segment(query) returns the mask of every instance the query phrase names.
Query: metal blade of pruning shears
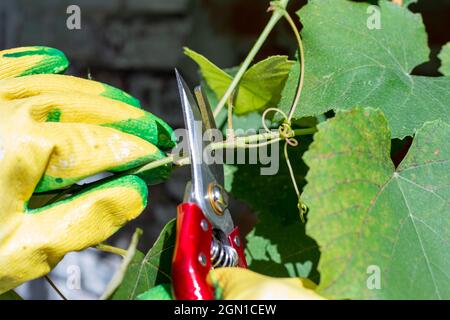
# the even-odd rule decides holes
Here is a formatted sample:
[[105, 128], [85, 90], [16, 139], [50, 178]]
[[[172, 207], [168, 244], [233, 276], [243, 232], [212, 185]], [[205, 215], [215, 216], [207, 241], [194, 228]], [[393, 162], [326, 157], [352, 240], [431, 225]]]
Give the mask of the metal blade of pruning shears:
[[215, 159], [209, 158], [210, 152], [204, 152], [212, 141], [212, 136], [218, 136], [212, 130], [217, 130], [213, 115], [201, 87], [195, 88], [195, 95], [197, 99], [192, 95], [186, 83], [177, 70], [175, 70], [182, 107], [183, 115], [187, 131], [188, 149], [191, 166], [191, 171], [192, 181], [186, 192], [187, 199], [184, 201], [193, 201], [198, 204], [214, 228], [222, 231], [227, 235], [233, 230], [234, 226], [228, 207], [228, 197], [223, 187], [224, 181], [224, 173], [223, 164], [219, 163], [215, 163]]

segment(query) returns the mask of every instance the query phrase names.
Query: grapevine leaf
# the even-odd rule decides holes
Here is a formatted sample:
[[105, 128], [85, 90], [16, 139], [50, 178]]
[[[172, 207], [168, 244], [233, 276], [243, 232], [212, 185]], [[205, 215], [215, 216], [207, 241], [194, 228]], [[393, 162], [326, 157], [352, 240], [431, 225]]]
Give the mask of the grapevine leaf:
[[137, 297], [137, 300], [174, 300], [172, 292], [172, 284], [170, 283], [168, 284], [162, 284], [158, 285], [147, 291], [141, 294]]
[[439, 71], [443, 74], [447, 76], [450, 76], [450, 43], [447, 43], [443, 48], [439, 56], [440, 59], [442, 63], [441, 67]]
[[[276, 175], [261, 175], [260, 169], [265, 165], [248, 164], [233, 166], [225, 170], [225, 184], [232, 196], [247, 203], [258, 215], [258, 221], [255, 227], [247, 237], [246, 254], [250, 269], [260, 273], [272, 276], [289, 277], [308, 277], [315, 282], [319, 282], [319, 276], [316, 270], [319, 257], [319, 252], [315, 241], [305, 234], [305, 226], [301, 221], [297, 204], [297, 199], [285, 161], [282, 150], [272, 159], [278, 161], [279, 169]], [[301, 155], [309, 144], [308, 138], [301, 138], [300, 147], [296, 148], [289, 148], [289, 153], [293, 166], [297, 182], [301, 187], [304, 183], [304, 178], [307, 168], [301, 160]]]
[[[284, 85], [293, 62], [288, 60], [286, 56], [272, 56], [257, 63], [248, 69], [243, 76], [240, 82], [239, 89], [234, 104], [234, 112], [239, 115], [254, 111], [259, 111], [263, 109], [276, 106], [280, 98], [280, 94]], [[203, 77], [218, 97], [222, 97], [231, 83], [233, 78], [230, 74], [220, 69], [203, 56], [185, 47], [185, 54], [195, 61], [199, 66]]]
[[155, 243], [145, 256], [141, 251], [137, 251], [129, 264], [121, 285], [117, 289], [110, 299], [117, 300], [134, 300], [139, 295], [158, 285], [171, 282], [171, 262], [175, 243], [176, 227], [175, 218], [166, 224]]
[[319, 125], [319, 131], [315, 134], [313, 142], [303, 158], [310, 169], [306, 177], [307, 184], [304, 190], [303, 199], [310, 208], [307, 234], [315, 238], [320, 246], [322, 255], [318, 267], [322, 278], [317, 292], [329, 298], [376, 299], [450, 299], [449, 279], [450, 275], [450, 144], [450, 125], [439, 120], [428, 122], [418, 130], [408, 153], [399, 166], [395, 168], [390, 158], [390, 134], [386, 118], [380, 110], [356, 108], [350, 111], [340, 112], [332, 119]]
[[[381, 109], [386, 115], [394, 138], [400, 138], [411, 135], [427, 121], [439, 119], [450, 122], [450, 77], [427, 77], [410, 75], [413, 68], [427, 61], [430, 51], [427, 45], [427, 37], [421, 17], [405, 8], [383, 0], [379, 1], [379, 7], [347, 1], [323, 0], [312, 0], [298, 12], [304, 27], [302, 33], [305, 50], [305, 83], [299, 105], [293, 117], [301, 117], [321, 114], [331, 109], [347, 109], [360, 105]], [[298, 77], [293, 74], [284, 91], [288, 96], [281, 100], [280, 107], [287, 112], [290, 107], [296, 86]], [[298, 68], [293, 67], [291, 73], [298, 73]], [[378, 17], [380, 24], [376, 25]]]
[[[236, 115], [234, 112], [232, 115], [233, 128], [237, 131], [238, 135], [240, 133], [247, 135], [254, 133], [259, 129], [262, 128], [262, 117], [259, 112], [253, 111], [255, 112], [250, 112], [243, 115]], [[207, 83], [202, 78], [201, 84], [207, 97], [210, 106], [215, 106], [219, 103], [216, 95], [213, 90], [209, 87]], [[215, 119], [218, 129], [222, 130], [224, 135], [226, 136], [227, 124], [227, 109], [222, 109]], [[269, 123], [267, 120], [267, 126]]]

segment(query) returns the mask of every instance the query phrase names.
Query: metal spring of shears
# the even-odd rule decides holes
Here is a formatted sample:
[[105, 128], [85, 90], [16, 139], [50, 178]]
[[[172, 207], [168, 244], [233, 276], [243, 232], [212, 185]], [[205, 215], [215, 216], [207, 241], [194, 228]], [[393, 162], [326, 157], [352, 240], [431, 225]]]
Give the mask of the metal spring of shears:
[[237, 265], [238, 261], [238, 255], [236, 251], [233, 247], [224, 244], [219, 241], [214, 237], [211, 244], [211, 260], [213, 268], [222, 267], [233, 267]]

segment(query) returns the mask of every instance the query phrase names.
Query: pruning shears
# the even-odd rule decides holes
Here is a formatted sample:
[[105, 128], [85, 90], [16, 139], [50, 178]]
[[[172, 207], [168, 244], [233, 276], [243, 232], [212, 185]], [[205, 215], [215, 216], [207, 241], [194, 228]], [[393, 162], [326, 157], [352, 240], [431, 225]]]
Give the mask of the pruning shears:
[[175, 70], [185, 124], [192, 179], [186, 186], [184, 200], [177, 208], [177, 224], [176, 243], [172, 263], [173, 294], [176, 299], [189, 300], [207, 300], [214, 299], [214, 290], [207, 282], [207, 275], [211, 269], [221, 267], [247, 267], [244, 252], [243, 243], [240, 238], [238, 229], [234, 224], [228, 206], [228, 197], [224, 187], [224, 165], [205, 160], [204, 152], [211, 140], [207, 138], [209, 130], [216, 129], [215, 121], [204, 93], [200, 85], [194, 89], [195, 99], [181, 75]]

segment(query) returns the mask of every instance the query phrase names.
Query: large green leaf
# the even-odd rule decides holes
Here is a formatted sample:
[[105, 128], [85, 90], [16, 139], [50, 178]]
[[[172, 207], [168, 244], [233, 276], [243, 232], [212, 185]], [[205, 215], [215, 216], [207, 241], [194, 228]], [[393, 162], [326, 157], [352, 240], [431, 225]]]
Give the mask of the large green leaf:
[[[322, 255], [319, 264], [321, 279], [318, 291], [327, 297], [334, 298], [430, 299], [450, 299], [450, 144], [450, 125], [438, 120], [426, 123], [423, 128], [418, 130], [408, 153], [397, 169], [390, 159], [390, 144], [391, 138], [386, 118], [380, 110], [358, 108], [337, 114], [335, 118], [319, 125], [319, 132], [315, 134], [313, 143], [303, 157], [310, 169], [306, 178], [307, 184], [304, 190], [304, 199], [310, 209], [307, 233], [319, 243]], [[380, 288], [376, 284], [376, 270], [380, 271]]]
[[[367, 3], [357, 3], [348, 1], [324, 0], [310, 0], [308, 4], [298, 12], [304, 27], [302, 33], [305, 50], [305, 86], [294, 117], [317, 115], [331, 109], [347, 109], [360, 105], [382, 109], [388, 119], [393, 137], [398, 138], [411, 135], [427, 121], [439, 119], [450, 122], [450, 77], [427, 77], [411, 75], [412, 69], [428, 60], [429, 52], [426, 33], [421, 17], [405, 8], [386, 1], [380, 0], [380, 29], [370, 28], [374, 13]], [[298, 77], [292, 76], [286, 86], [285, 97], [279, 105], [285, 112], [289, 109], [296, 86]], [[291, 72], [298, 72], [295, 66]]]
[[[308, 277], [315, 282], [319, 282], [319, 276], [316, 269], [319, 257], [319, 252], [315, 241], [305, 234], [305, 224], [301, 221], [297, 204], [297, 199], [285, 161], [281, 147], [275, 158], [279, 163], [279, 170], [276, 175], [261, 175], [260, 169], [265, 166], [251, 164], [232, 166], [227, 166], [225, 172], [225, 184], [228, 190], [234, 197], [247, 203], [258, 215], [258, 221], [255, 227], [247, 237], [246, 253], [250, 269], [267, 275], [285, 277]], [[301, 137], [300, 148], [289, 148], [290, 157], [293, 161], [293, 167], [297, 182], [301, 187], [304, 183], [304, 178], [307, 168], [301, 160], [301, 155], [310, 143], [311, 138]]]
[[447, 43], [443, 48], [439, 56], [440, 59], [442, 63], [441, 67], [439, 71], [443, 74], [449, 76], [450, 74], [450, 43]]
[[121, 284], [110, 298], [114, 300], [134, 300], [139, 295], [158, 285], [171, 282], [171, 262], [175, 243], [176, 227], [175, 219], [167, 223], [161, 232], [158, 238], [153, 246], [145, 256], [141, 251], [137, 251], [129, 264]]
[[[279, 101], [281, 92], [293, 63], [294, 62], [288, 60], [286, 56], [272, 56], [255, 64], [246, 71], [240, 82], [238, 92], [235, 98], [234, 107], [233, 111], [237, 114], [243, 114], [254, 111], [257, 111], [271, 107], [275, 107]], [[229, 74], [216, 66], [203, 56], [185, 47], [185, 54], [195, 61], [199, 66], [203, 77], [218, 97], [222, 97], [234, 78]]]

